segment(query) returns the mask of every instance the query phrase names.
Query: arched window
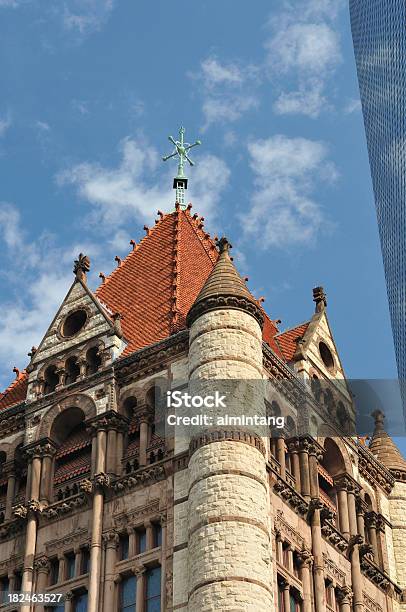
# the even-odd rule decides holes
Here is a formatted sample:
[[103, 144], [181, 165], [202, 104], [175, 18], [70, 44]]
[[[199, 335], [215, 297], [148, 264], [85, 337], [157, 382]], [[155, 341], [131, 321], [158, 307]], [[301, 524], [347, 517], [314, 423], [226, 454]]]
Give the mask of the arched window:
[[53, 485], [53, 495], [54, 501], [63, 499], [79, 493], [79, 481], [90, 476], [91, 466], [91, 437], [87, 434], [84, 422], [84, 415], [81, 409], [77, 407], [73, 407], [66, 410], [56, 417], [51, 430], [51, 438], [57, 445], [57, 451], [55, 457]]
[[45, 370], [44, 377], [45, 381], [44, 390], [44, 394], [52, 393], [55, 389], [59, 382], [59, 377], [57, 373], [57, 369], [55, 365], [51, 365]]
[[77, 357], [73, 356], [68, 358], [65, 364], [65, 384], [68, 385], [75, 382], [78, 378], [80, 374], [80, 368], [78, 364]]
[[86, 360], [87, 364], [86, 369], [86, 373], [89, 375], [96, 373], [99, 369], [101, 367], [102, 361], [101, 357], [99, 353], [99, 348], [96, 346], [89, 349], [86, 354]]
[[164, 393], [163, 395], [162, 389], [157, 385], [152, 386], [146, 394], [146, 402], [151, 411], [151, 423], [149, 427], [147, 458], [149, 465], [163, 459], [165, 446], [164, 441], [164, 432], [165, 434], [164, 423], [163, 404], [162, 402]]

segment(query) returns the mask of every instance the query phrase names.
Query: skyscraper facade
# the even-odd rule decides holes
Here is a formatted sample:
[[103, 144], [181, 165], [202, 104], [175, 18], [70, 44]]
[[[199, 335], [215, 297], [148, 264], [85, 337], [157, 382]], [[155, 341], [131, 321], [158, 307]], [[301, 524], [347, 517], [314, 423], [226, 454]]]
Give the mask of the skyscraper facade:
[[392, 326], [399, 377], [403, 382], [406, 378], [406, 166], [406, 68], [405, 64], [406, 50], [406, 5], [404, 0], [350, 0], [351, 26], [369, 156], [386, 280]]

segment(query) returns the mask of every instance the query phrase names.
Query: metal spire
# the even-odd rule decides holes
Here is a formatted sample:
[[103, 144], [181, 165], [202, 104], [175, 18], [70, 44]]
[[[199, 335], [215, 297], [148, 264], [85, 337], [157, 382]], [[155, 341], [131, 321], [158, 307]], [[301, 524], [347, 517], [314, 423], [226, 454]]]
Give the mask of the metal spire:
[[180, 127], [179, 132], [179, 140], [175, 140], [172, 136], [167, 137], [174, 146], [174, 151], [169, 155], [163, 157], [163, 162], [175, 157], [179, 157], [178, 168], [178, 173], [173, 182], [173, 188], [176, 189], [176, 202], [183, 206], [185, 205], [185, 191], [187, 187], [188, 180], [185, 175], [184, 170], [185, 161], [187, 161], [190, 166], [194, 166], [194, 162], [189, 157], [188, 153], [192, 148], [201, 144], [201, 140], [197, 140], [192, 145], [184, 141], [185, 129], [184, 127]]

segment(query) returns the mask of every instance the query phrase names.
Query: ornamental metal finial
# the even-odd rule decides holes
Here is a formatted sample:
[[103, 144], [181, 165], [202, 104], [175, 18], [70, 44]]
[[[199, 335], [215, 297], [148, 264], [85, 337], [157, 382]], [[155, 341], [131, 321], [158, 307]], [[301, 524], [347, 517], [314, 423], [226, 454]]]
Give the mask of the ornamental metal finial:
[[177, 157], [179, 158], [178, 165], [178, 172], [176, 177], [174, 178], [173, 187], [176, 191], [176, 202], [183, 206], [184, 206], [184, 192], [187, 188], [187, 184], [188, 180], [185, 175], [184, 170], [186, 160], [190, 166], [194, 166], [194, 162], [189, 157], [188, 153], [193, 147], [201, 145], [201, 141], [197, 140], [192, 145], [184, 141], [185, 129], [184, 127], [180, 127], [179, 132], [179, 140], [175, 140], [172, 136], [167, 137], [174, 146], [174, 151], [170, 154], [162, 158], [164, 162], [172, 158]]

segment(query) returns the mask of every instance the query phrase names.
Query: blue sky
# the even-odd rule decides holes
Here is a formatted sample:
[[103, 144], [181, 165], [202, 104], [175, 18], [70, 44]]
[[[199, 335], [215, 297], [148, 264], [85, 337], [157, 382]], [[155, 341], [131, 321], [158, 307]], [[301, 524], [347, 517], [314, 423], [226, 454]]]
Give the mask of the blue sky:
[[130, 239], [142, 236], [144, 223], [153, 222], [157, 209], [172, 209], [174, 164], [161, 162], [161, 156], [172, 151], [167, 139], [183, 122], [190, 140], [200, 138], [204, 144], [193, 155], [197, 165], [190, 172], [190, 199], [212, 233], [226, 233], [234, 245], [235, 262], [250, 279], [249, 286], [257, 297], [266, 296], [265, 307], [274, 319], [282, 319], [282, 330], [307, 319], [313, 311], [312, 288], [322, 283], [328, 295], [328, 313], [348, 378], [396, 378], [396, 369], [366, 147], [352, 47], [347, 3], [339, 0], [256, 1], [253, 6], [233, 0], [170, 3], [166, 1], [68, 0], [47, 6], [36, 0], [0, 0], [0, 65], [1, 75], [0, 122], [0, 210], [1, 260], [0, 381], [4, 386], [12, 376], [12, 366], [25, 367], [28, 349], [38, 343], [72, 280], [72, 261], [81, 250], [92, 259], [91, 286], [96, 287], [99, 270], [107, 273], [115, 266], [114, 256], [128, 253]]

